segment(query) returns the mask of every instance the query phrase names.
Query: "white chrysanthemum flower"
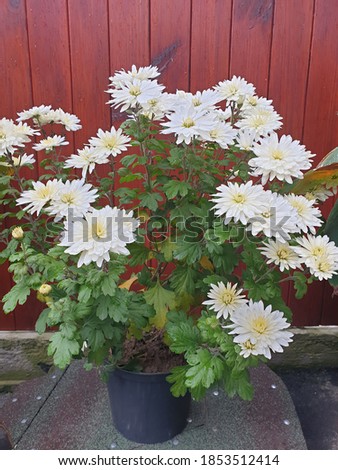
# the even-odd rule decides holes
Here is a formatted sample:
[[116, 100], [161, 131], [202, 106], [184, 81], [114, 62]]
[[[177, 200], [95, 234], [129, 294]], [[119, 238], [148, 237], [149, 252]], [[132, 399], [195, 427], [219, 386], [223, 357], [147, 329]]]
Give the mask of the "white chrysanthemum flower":
[[234, 101], [239, 103], [243, 103], [243, 102], [247, 96], [255, 95], [255, 88], [253, 84], [247, 82], [244, 78], [233, 76], [232, 80], [227, 80], [217, 83], [219, 84], [213, 88], [219, 92], [223, 99], [230, 101]]
[[113, 89], [109, 91], [113, 99], [107, 102], [116, 108], [121, 107], [121, 112], [125, 111], [131, 108], [141, 107], [149, 101], [160, 97], [163, 90], [164, 90], [164, 86], [158, 84], [156, 80], [150, 81], [142, 81], [138, 79], [134, 79], [130, 82], [127, 82], [118, 89]]
[[133, 211], [128, 212], [112, 207], [107, 206], [99, 210], [95, 210], [85, 215], [83, 220], [76, 220], [72, 222], [69, 220], [65, 222], [65, 231], [60, 245], [68, 247], [65, 251], [72, 255], [80, 255], [77, 265], [79, 267], [95, 262], [100, 268], [104, 260], [109, 261], [111, 252], [118, 254], [128, 255], [129, 251], [126, 247], [127, 244], [133, 242], [135, 238], [134, 232], [139, 224], [138, 220], [133, 217]]
[[260, 213], [250, 220], [250, 226], [248, 229], [254, 235], [256, 235], [262, 231], [266, 237], [272, 238], [272, 237], [282, 242], [290, 239], [290, 234], [295, 233], [299, 233], [297, 212], [288, 202], [284, 197], [276, 193], [269, 191], [265, 191], [265, 206], [262, 205]]
[[49, 113], [51, 110], [51, 106], [39, 105], [41, 106], [34, 106], [27, 110], [22, 111], [24, 112], [17, 113], [19, 117], [16, 119], [18, 122], [27, 120], [31, 119], [35, 122], [33, 123], [38, 124], [40, 120], [40, 117], [42, 117]]
[[109, 162], [109, 159], [107, 155], [99, 155], [94, 147], [84, 147], [83, 149], [79, 150], [77, 154], [72, 155], [65, 161], [64, 168], [73, 168], [82, 169], [82, 178], [85, 178], [88, 171], [90, 175], [94, 170], [96, 164], [104, 164]]
[[116, 130], [113, 125], [109, 131], [104, 131], [100, 128], [97, 133], [97, 137], [89, 138], [89, 142], [96, 154], [102, 157], [107, 157], [111, 155], [115, 157], [122, 152], [127, 150], [127, 147], [129, 147], [130, 137], [123, 134], [121, 129]]
[[315, 201], [316, 203], [320, 202], [324, 202], [329, 198], [333, 196], [337, 193], [337, 188], [333, 188], [329, 189], [325, 188], [321, 188], [314, 190], [305, 194], [304, 197], [310, 201]]
[[11, 155], [11, 164], [7, 161], [3, 162], [0, 162], [1, 167], [2, 166], [9, 167], [15, 166], [13, 167], [19, 167], [27, 165], [30, 165], [35, 163], [35, 159], [33, 155], [34, 154], [28, 155], [26, 153], [22, 155], [17, 157], [13, 155]]
[[236, 122], [236, 126], [243, 130], [248, 129], [255, 133], [256, 140], [261, 136], [266, 136], [272, 132], [279, 129], [282, 125], [281, 121], [282, 119], [280, 115], [277, 112], [266, 109], [256, 111], [254, 108], [251, 112], [246, 113], [245, 117]]
[[69, 142], [65, 140], [65, 137], [57, 135], [53, 135], [55, 136], [48, 136], [47, 138], [43, 139], [37, 144], [33, 145], [33, 149], [37, 151], [45, 150], [46, 151], [52, 151], [55, 147], [68, 145], [70, 143]]
[[251, 112], [253, 108], [257, 111], [267, 110], [270, 111], [274, 111], [274, 109], [272, 105], [272, 100], [269, 100], [263, 97], [259, 97], [256, 95], [252, 95], [254, 96], [246, 96], [246, 97], [243, 104], [241, 108], [241, 115], [245, 115], [247, 111], [248, 112]]
[[236, 222], [240, 222], [245, 225], [252, 219], [258, 216], [262, 212], [262, 208], [267, 207], [266, 199], [267, 201], [266, 193], [261, 185], [253, 185], [251, 180], [248, 183], [242, 184], [228, 182], [227, 185], [221, 184], [217, 189], [218, 193], [214, 194], [212, 201], [216, 203], [213, 209], [216, 209], [215, 214], [218, 216], [225, 216], [224, 224], [229, 223], [232, 219]]
[[231, 107], [229, 106], [224, 109], [226, 110], [218, 109], [214, 109], [214, 114], [217, 119], [218, 120], [223, 123], [224, 123], [228, 122], [231, 118], [232, 114]]
[[163, 119], [166, 114], [170, 109], [169, 104], [170, 100], [167, 93], [162, 93], [159, 97], [151, 99], [146, 102], [142, 106], [141, 114], [146, 116], [152, 120], [159, 120]]
[[74, 217], [82, 217], [90, 209], [91, 205], [96, 199], [98, 197], [96, 187], [94, 190], [91, 184], [85, 184], [84, 180], [75, 180], [71, 181], [67, 180], [65, 183], [59, 182], [58, 190], [51, 199], [50, 205], [47, 209], [48, 214], [56, 216], [55, 217], [57, 221], [64, 217], [68, 217], [70, 215]]
[[250, 347], [249, 342], [256, 347], [253, 349], [258, 351], [267, 358], [271, 360], [271, 352], [283, 352], [283, 347], [286, 347], [292, 340], [293, 333], [285, 331], [290, 325], [284, 316], [283, 312], [277, 310], [273, 311], [271, 305], [264, 307], [263, 301], [255, 302], [250, 299], [249, 303], [238, 308], [232, 315], [231, 320], [234, 323], [227, 327], [232, 329], [231, 334], [234, 334], [234, 342], [244, 346], [247, 355], [249, 355]]
[[241, 305], [247, 302], [244, 295], [240, 295], [243, 289], [237, 289], [237, 284], [232, 285], [231, 283], [227, 283], [226, 287], [223, 282], [218, 282], [217, 285], [211, 283], [211, 290], [207, 293], [209, 299], [203, 302], [203, 305], [207, 305], [210, 309], [215, 311], [217, 318], [223, 317], [225, 320], [229, 316]]
[[21, 196], [17, 201], [17, 205], [22, 205], [27, 204], [27, 206], [23, 209], [26, 210], [33, 215], [36, 212], [38, 216], [44, 206], [52, 200], [58, 191], [60, 186], [60, 182], [56, 179], [52, 179], [54, 180], [50, 180], [45, 184], [41, 182], [33, 182], [33, 189], [24, 191]]
[[298, 254], [302, 261], [310, 270], [311, 274], [320, 279], [330, 279], [332, 275], [337, 274], [338, 264], [338, 248], [332, 240], [331, 242], [327, 235], [321, 236], [306, 235], [308, 236], [296, 239], [298, 246], [294, 246], [294, 251]]
[[305, 196], [291, 194], [285, 196], [286, 199], [291, 206], [297, 211], [298, 215], [298, 220], [297, 224], [300, 230], [305, 233], [311, 232], [312, 234], [316, 234], [316, 227], [320, 227], [323, 222], [320, 218], [321, 217], [321, 213], [319, 209], [312, 206], [315, 204], [315, 200], [308, 200]]
[[291, 184], [294, 178], [303, 178], [303, 171], [308, 170], [311, 166], [311, 157], [314, 155], [305, 150], [305, 145], [300, 145], [298, 140], [293, 141], [291, 136], [283, 136], [279, 139], [277, 133], [273, 133], [252, 146], [256, 157], [249, 160], [249, 164], [253, 169], [253, 176], [262, 176], [262, 185], [266, 184], [267, 181], [271, 181], [276, 178], [280, 181], [285, 181]]
[[214, 105], [218, 103], [223, 100], [223, 98], [218, 91], [211, 89], [207, 89], [202, 91], [198, 91], [194, 94], [191, 94], [191, 101], [190, 103], [195, 107], [201, 109], [213, 109]]
[[215, 125], [215, 117], [203, 109], [196, 108], [191, 106], [189, 107], [183, 107], [178, 109], [168, 116], [168, 122], [162, 124], [166, 129], [161, 130], [161, 133], [166, 134], [174, 133], [177, 137], [176, 143], [179, 144], [183, 142], [189, 145], [194, 138], [202, 139], [212, 130]]
[[29, 155], [26, 154], [26, 153], [18, 157], [12, 156], [12, 161], [14, 166], [19, 167], [27, 165], [31, 165], [35, 163], [36, 160], [35, 159], [33, 154]]
[[120, 71], [116, 72], [113, 76], [109, 77], [110, 82], [111, 80], [111, 85], [117, 88], [120, 88], [126, 84], [131, 82], [135, 79], [142, 81], [157, 78], [160, 74], [156, 66], [150, 66], [137, 68], [134, 64], [129, 72], [123, 69]]
[[237, 144], [241, 150], [248, 151], [252, 151], [253, 145], [256, 140], [256, 133], [249, 129], [244, 129], [240, 131], [237, 134], [236, 138]]
[[34, 130], [25, 123], [19, 122], [21, 123], [15, 124], [12, 119], [2, 118], [0, 121], [0, 154], [7, 153], [5, 152], [13, 153], [17, 147], [24, 147], [24, 143], [30, 142], [30, 137], [34, 135], [39, 135], [38, 131]]
[[82, 126], [80, 123], [80, 119], [75, 115], [64, 111], [60, 108], [55, 111], [54, 123], [55, 122], [64, 126], [67, 131], [76, 131], [82, 128]]
[[222, 149], [227, 149], [229, 145], [232, 145], [237, 134], [237, 130], [234, 129], [231, 125], [227, 123], [223, 123], [219, 121], [215, 121], [214, 127], [205, 135], [203, 132], [202, 134], [205, 140], [209, 142], [216, 142]]
[[301, 268], [301, 262], [299, 257], [291, 246], [286, 242], [282, 242], [278, 240], [269, 240], [268, 242], [264, 242], [264, 247], [259, 248], [263, 255], [267, 257], [267, 264], [273, 263], [278, 266], [281, 272], [287, 270]]
[[264, 353], [264, 348], [260, 347], [259, 343], [254, 344], [249, 340], [248, 340], [243, 343], [239, 343], [239, 344], [241, 348], [240, 355], [244, 357], [245, 358], [247, 358], [252, 355], [254, 356], [263, 355]]

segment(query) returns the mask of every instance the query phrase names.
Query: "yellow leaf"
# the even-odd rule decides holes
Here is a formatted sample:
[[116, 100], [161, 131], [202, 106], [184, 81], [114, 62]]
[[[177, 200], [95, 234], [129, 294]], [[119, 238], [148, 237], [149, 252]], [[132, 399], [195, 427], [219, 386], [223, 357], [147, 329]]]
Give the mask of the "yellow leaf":
[[208, 257], [204, 255], [205, 256], [202, 256], [199, 262], [201, 266], [205, 269], [209, 270], [210, 271], [214, 271], [214, 266], [212, 262], [210, 261]]
[[131, 286], [138, 278], [137, 276], [132, 276], [131, 278], [119, 285], [119, 288], [124, 289], [130, 290]]

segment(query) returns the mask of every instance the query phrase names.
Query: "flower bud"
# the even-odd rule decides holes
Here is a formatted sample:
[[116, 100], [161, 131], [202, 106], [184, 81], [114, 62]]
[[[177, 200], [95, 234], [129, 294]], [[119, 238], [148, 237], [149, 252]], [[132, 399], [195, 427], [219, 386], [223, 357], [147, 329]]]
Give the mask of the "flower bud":
[[51, 292], [52, 288], [52, 286], [48, 284], [42, 284], [38, 290], [39, 293], [43, 295], [47, 295]]
[[24, 234], [24, 232], [23, 230], [19, 225], [12, 230], [12, 237], [15, 239], [19, 240], [23, 238]]

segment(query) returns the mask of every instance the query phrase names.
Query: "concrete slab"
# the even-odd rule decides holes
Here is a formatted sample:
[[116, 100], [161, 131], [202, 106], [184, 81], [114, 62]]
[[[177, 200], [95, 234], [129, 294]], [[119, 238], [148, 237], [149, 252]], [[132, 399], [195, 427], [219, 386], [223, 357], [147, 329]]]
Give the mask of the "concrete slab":
[[[111, 418], [106, 387], [99, 377], [97, 371], [85, 372], [81, 363], [74, 363], [58, 381], [56, 386], [50, 390], [51, 375], [18, 385], [15, 392], [16, 402], [12, 402], [13, 396], [8, 397], [3, 408], [5, 412], [4, 420], [18, 449], [182, 449], [307, 449], [298, 418], [291, 398], [284, 384], [275, 373], [265, 366], [252, 370], [252, 377], [256, 392], [253, 402], [244, 402], [239, 399], [229, 399], [221, 392], [210, 392], [203, 402], [193, 402], [190, 421], [184, 432], [171, 441], [155, 445], [143, 445], [128, 441], [114, 429]], [[49, 390], [48, 395], [37, 411], [37, 394], [42, 395], [41, 389]], [[27, 423], [21, 423], [26, 417]]]

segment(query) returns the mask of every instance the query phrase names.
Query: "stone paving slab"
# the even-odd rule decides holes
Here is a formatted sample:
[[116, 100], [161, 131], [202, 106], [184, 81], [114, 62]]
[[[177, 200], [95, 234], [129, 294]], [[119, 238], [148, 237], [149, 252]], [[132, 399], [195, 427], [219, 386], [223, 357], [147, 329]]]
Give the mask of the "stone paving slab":
[[252, 378], [255, 389], [255, 396], [252, 402], [244, 402], [239, 399], [229, 399], [220, 391], [210, 392], [202, 402], [192, 402], [190, 422], [184, 432], [171, 441], [155, 445], [136, 444], [127, 440], [114, 429], [111, 418], [106, 386], [100, 379], [96, 370], [89, 372], [83, 370], [82, 362], [72, 364], [63, 375], [59, 372], [21, 384], [16, 388], [14, 393], [7, 397], [2, 409], [2, 418], [10, 431], [17, 449], [193, 449], [272, 449], [307, 449], [298, 418], [291, 398], [285, 386], [278, 376], [265, 365], [252, 371]]

